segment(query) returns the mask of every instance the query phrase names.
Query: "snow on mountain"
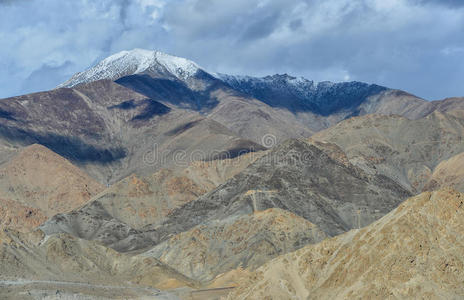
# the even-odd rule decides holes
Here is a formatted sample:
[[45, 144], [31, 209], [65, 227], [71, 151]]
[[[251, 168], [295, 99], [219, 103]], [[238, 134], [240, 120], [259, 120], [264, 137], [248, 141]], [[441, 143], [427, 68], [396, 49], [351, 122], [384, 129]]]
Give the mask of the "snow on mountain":
[[220, 79], [236, 90], [240, 91], [275, 107], [285, 107], [293, 111], [310, 111], [324, 115], [328, 115], [337, 111], [345, 109], [350, 109], [360, 104], [370, 96], [379, 93], [387, 88], [356, 81], [335, 83], [329, 81], [325, 81], [317, 83], [302, 77], [295, 77], [285, 74], [279, 74], [263, 77], [239, 76], [220, 74], [215, 74], [216, 78]]
[[181, 80], [184, 80], [195, 75], [200, 68], [197, 64], [187, 59], [166, 54], [162, 52], [140, 49], [136, 49], [129, 51], [122, 51], [110, 56], [84, 72], [77, 73], [64, 83], [57, 87], [72, 87], [79, 84], [91, 82], [104, 79], [115, 80], [125, 76], [144, 73], [149, 73], [156, 76], [174, 77]]
[[[103, 60], [93, 67], [83, 72], [75, 74], [72, 78], [58, 87], [72, 87], [82, 83], [86, 83], [103, 79], [116, 80], [126, 76], [137, 74], [147, 74], [154, 78], [181, 80], [186, 83], [188, 88], [194, 90], [204, 90], [209, 79], [214, 77], [222, 81], [234, 89], [262, 101], [271, 106], [285, 108], [293, 112], [310, 111], [317, 114], [328, 115], [341, 110], [353, 109], [369, 97], [386, 89], [380, 86], [359, 82], [347, 82], [335, 83], [326, 81], [317, 83], [302, 77], [294, 77], [286, 74], [261, 77], [239, 76], [211, 73], [205, 71], [195, 63], [187, 59], [170, 55], [157, 51], [135, 49], [130, 51], [123, 51], [115, 54]], [[188, 80], [194, 77], [198, 80]]]
[[314, 92], [317, 88], [318, 84], [313, 81], [300, 77], [294, 77], [286, 74], [280, 75], [279, 74], [263, 77], [258, 77], [235, 75], [215, 74], [217, 78], [222, 80], [234, 88], [241, 90], [244, 92], [250, 93], [254, 90], [262, 88], [277, 90], [286, 89], [291, 89], [298, 94], [304, 97]]

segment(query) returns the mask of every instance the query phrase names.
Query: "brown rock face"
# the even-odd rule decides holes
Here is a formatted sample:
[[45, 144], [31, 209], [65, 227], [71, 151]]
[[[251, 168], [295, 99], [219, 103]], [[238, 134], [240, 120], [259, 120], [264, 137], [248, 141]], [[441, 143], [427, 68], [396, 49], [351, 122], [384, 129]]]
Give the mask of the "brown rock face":
[[6, 225], [23, 230], [31, 229], [44, 221], [46, 217], [50, 217], [58, 213], [69, 211], [80, 206], [89, 201], [91, 197], [102, 191], [103, 187], [78, 168], [65, 159], [41, 145], [32, 145], [23, 149], [12, 159], [0, 168], [0, 197], [3, 205], [2, 212], [6, 219], [3, 219], [2, 225]]
[[450, 190], [441, 190], [436, 192], [426, 192], [407, 200], [396, 209], [376, 222], [360, 230], [354, 230], [315, 245], [310, 245], [292, 253], [281, 256], [267, 263], [250, 276], [244, 279], [239, 289], [230, 295], [228, 299], [359, 299], [413, 298], [442, 299], [459, 299], [464, 297], [464, 241], [462, 233], [464, 229], [464, 195]]

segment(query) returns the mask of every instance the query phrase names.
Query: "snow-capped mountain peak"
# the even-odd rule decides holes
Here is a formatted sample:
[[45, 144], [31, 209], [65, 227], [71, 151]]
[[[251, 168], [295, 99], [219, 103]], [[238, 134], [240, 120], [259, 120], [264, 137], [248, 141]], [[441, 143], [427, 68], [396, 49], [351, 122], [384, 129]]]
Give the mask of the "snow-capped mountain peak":
[[196, 74], [201, 67], [192, 61], [187, 59], [170, 55], [159, 51], [155, 51], [140, 49], [134, 49], [130, 51], [122, 51], [106, 58], [87, 70], [76, 74], [70, 79], [57, 87], [71, 87], [83, 83], [91, 82], [104, 79], [115, 80], [125, 76], [144, 73], [149, 73], [157, 75], [173, 76], [181, 80], [184, 80]]

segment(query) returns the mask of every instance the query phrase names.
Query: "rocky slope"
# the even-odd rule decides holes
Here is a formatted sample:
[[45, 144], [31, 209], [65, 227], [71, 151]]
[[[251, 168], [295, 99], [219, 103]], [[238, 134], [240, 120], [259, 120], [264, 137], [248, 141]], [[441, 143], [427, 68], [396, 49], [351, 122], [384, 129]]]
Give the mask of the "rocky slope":
[[172, 210], [198, 198], [240, 172], [257, 159], [265, 154], [265, 151], [246, 154], [235, 158], [209, 161], [198, 161], [191, 164], [186, 168], [162, 169], [154, 174], [142, 177], [136, 175], [132, 175], [115, 184], [90, 201], [87, 205], [66, 214], [58, 214], [41, 227], [47, 233], [65, 232], [82, 238], [96, 240], [117, 249], [125, 249], [142, 248], [149, 245], [153, 242], [142, 233], [144, 226], [161, 222]]
[[451, 187], [460, 192], [464, 192], [464, 152], [450, 158], [446, 160], [441, 162], [434, 170], [429, 180], [425, 186], [423, 190], [434, 190], [446, 187]]
[[49, 217], [61, 212], [69, 211], [87, 202], [90, 198], [103, 190], [103, 186], [98, 183], [78, 168], [62, 157], [43, 146], [35, 144], [22, 149], [12, 160], [0, 167], [0, 193], [1, 197], [11, 199], [20, 203], [24, 203], [40, 209], [45, 212]]
[[68, 212], [84, 204], [105, 188], [78, 168], [65, 159], [41, 145], [32, 145], [23, 149], [8, 162], [0, 167], [0, 203], [2, 203], [1, 213], [2, 217], [1, 225], [26, 231], [38, 225], [46, 219], [58, 213]]
[[[303, 140], [290, 140], [278, 146], [254, 162], [241, 172], [212, 191], [174, 210], [158, 222], [136, 230], [107, 213], [103, 206], [97, 202], [92, 202], [84, 209], [56, 216], [41, 227], [47, 233], [67, 232], [88, 239], [97, 239], [120, 251], [128, 251], [155, 245], [169, 238], [174, 234], [189, 230], [195, 226], [207, 222], [224, 219], [270, 208], [279, 208], [287, 210], [306, 219], [317, 226], [328, 235], [335, 235], [357, 227], [366, 225], [379, 218], [393, 209], [403, 200], [411, 194], [385, 176], [370, 175], [349, 163], [343, 152], [337, 146], [326, 143], [309, 143]], [[75, 224], [88, 223], [87, 227], [75, 226]], [[74, 228], [82, 228], [77, 233]], [[107, 226], [101, 226], [103, 220]]]
[[410, 194], [394, 182], [383, 176], [370, 175], [349, 163], [341, 150], [334, 145], [319, 143], [311, 143], [301, 140], [290, 140], [276, 147], [266, 155], [256, 161], [245, 170], [211, 192], [173, 211], [165, 222], [155, 228], [156, 235], [162, 239], [167, 235], [183, 231], [205, 221], [225, 218], [229, 216], [240, 215], [275, 207], [284, 209], [303, 217], [331, 236], [356, 227], [367, 225], [395, 207]]
[[11, 228], [23, 232], [27, 232], [37, 227], [47, 220], [48, 218], [43, 211], [37, 208], [31, 207], [16, 201], [10, 200], [0, 199], [0, 230], [7, 228]]
[[219, 275], [240, 267], [252, 270], [278, 255], [293, 251], [306, 245], [319, 242], [328, 236], [308, 221], [289, 212], [277, 208], [273, 208], [262, 211], [258, 211], [251, 214], [203, 223], [185, 232], [176, 235], [145, 253], [144, 255], [157, 258], [161, 261], [187, 276], [204, 282], [213, 279]]
[[310, 139], [335, 143], [343, 149], [352, 163], [372, 174], [381, 174], [390, 178], [413, 193], [419, 193], [430, 179], [434, 170], [440, 162], [464, 151], [464, 119], [448, 113], [435, 112], [421, 119], [413, 120], [398, 116], [392, 116], [370, 115], [348, 119], [331, 128], [316, 134]]
[[[334, 145], [320, 143], [316, 146], [303, 141], [294, 140], [277, 147], [269, 154], [260, 158], [243, 171], [211, 192], [172, 211], [165, 219], [148, 226], [136, 229], [118, 219], [124, 216], [117, 209], [105, 209], [104, 204], [98, 201], [93, 201], [83, 208], [70, 213], [58, 215], [40, 227], [48, 234], [67, 232], [82, 238], [97, 240], [119, 251], [141, 250], [159, 243], [178, 233], [189, 230], [197, 225], [214, 220], [220, 220], [274, 207], [285, 209], [303, 217], [317, 225], [325, 232], [331, 235], [370, 223], [391, 210], [410, 194], [387, 178], [369, 175], [351, 165], [341, 150]], [[128, 207], [129, 202], [121, 202], [123, 208]], [[327, 182], [338, 182], [334, 185], [327, 185]]]
[[464, 278], [463, 265], [464, 241], [461, 233], [464, 229], [464, 195], [450, 190], [427, 192], [407, 200], [396, 209], [376, 222], [360, 230], [354, 230], [334, 238], [304, 248], [271, 261], [243, 280], [240, 288], [229, 295], [228, 299], [306, 299], [310, 298], [331, 299], [342, 299], [363, 298], [376, 299], [395, 298], [400, 299], [417, 298], [440, 299], [459, 299], [464, 297]]

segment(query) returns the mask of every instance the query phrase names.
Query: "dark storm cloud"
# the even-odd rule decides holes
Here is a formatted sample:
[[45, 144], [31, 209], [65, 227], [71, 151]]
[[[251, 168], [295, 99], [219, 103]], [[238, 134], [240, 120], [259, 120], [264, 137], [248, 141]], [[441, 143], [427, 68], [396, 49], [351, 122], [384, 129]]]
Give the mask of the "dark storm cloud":
[[360, 80], [403, 89], [431, 99], [454, 95], [464, 95], [464, 87], [460, 82], [464, 75], [464, 1], [398, 0], [240, 0], [229, 1], [209, 0], [131, 0], [69, 1], [49, 0], [45, 2], [37, 0], [0, 1], [4, 6], [0, 8], [0, 82], [10, 83], [0, 87], [0, 97], [43, 89], [59, 84], [73, 73], [84, 69], [104, 57], [121, 50], [139, 47], [159, 50], [193, 59], [209, 70], [217, 72], [262, 75], [273, 73], [289, 73], [317, 80]]

